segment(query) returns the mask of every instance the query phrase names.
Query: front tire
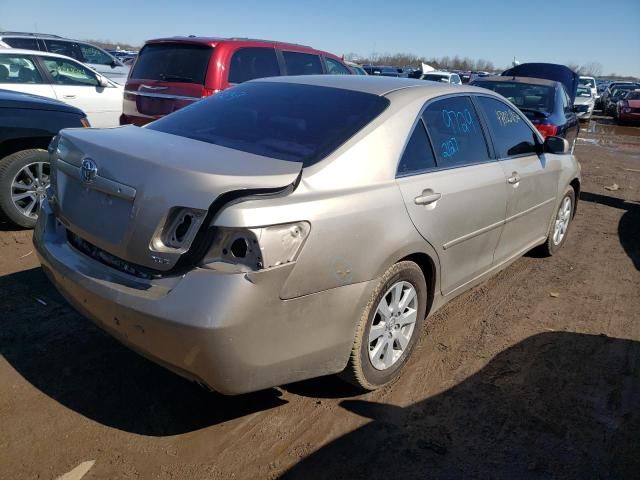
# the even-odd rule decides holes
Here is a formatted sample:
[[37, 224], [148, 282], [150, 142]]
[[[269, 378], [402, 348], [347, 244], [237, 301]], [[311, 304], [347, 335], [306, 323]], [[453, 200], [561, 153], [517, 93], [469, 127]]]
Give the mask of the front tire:
[[542, 246], [543, 253], [547, 256], [553, 256], [562, 247], [566, 240], [569, 228], [571, 224], [575, 210], [575, 190], [570, 186], [566, 191], [557, 210], [547, 239]]
[[340, 376], [356, 386], [365, 390], [374, 390], [391, 383], [399, 378], [401, 369], [405, 364], [421, 334], [424, 322], [427, 302], [427, 288], [424, 276], [418, 265], [410, 261], [402, 261], [389, 268], [383, 275], [365, 307], [357, 327], [350, 359], [346, 368]]
[[35, 225], [42, 201], [45, 197], [45, 190], [49, 183], [49, 160], [47, 151], [39, 149], [30, 149], [14, 153], [0, 160], [0, 208], [10, 220], [19, 226], [32, 229]]

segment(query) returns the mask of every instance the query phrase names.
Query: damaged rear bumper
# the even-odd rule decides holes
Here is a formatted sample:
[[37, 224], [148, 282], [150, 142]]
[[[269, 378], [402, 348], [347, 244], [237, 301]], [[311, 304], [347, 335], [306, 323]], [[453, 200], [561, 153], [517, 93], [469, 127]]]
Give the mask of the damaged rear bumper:
[[45, 201], [34, 235], [34, 243], [44, 270], [60, 292], [76, 309], [126, 345], [167, 368], [225, 394], [238, 394], [341, 371], [346, 365], [353, 341], [356, 323], [373, 286], [373, 282], [352, 284], [288, 300], [280, 299], [280, 289], [294, 265], [290, 264], [250, 275], [222, 273], [204, 269], [195, 269], [179, 277], [145, 280], [123, 273], [84, 255], [68, 243], [64, 226], [58, 222]]

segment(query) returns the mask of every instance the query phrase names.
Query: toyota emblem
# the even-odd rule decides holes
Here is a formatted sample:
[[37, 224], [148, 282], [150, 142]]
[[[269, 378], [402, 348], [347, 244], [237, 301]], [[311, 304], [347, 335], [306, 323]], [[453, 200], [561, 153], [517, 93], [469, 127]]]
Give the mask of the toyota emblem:
[[92, 183], [95, 179], [97, 175], [98, 169], [96, 163], [90, 158], [86, 158], [82, 161], [81, 172], [81, 178], [83, 182], [87, 184]]

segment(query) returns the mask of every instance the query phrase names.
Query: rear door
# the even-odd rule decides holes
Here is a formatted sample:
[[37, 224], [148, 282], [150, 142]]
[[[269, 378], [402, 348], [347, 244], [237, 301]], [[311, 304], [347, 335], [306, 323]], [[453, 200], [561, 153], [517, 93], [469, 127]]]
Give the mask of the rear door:
[[5, 50], [7, 54], [0, 54], [0, 89], [4, 89], [42, 96], [55, 99], [56, 95], [52, 87], [48, 82], [47, 78], [39, 68], [33, 57], [29, 55], [11, 53], [11, 50]]
[[448, 294], [463, 286], [491, 268], [495, 249], [501, 233], [506, 211], [507, 191], [501, 166], [490, 157], [483, 127], [469, 97], [460, 95], [443, 98], [428, 103], [409, 140], [397, 171], [397, 182], [401, 190], [407, 210], [415, 226], [422, 235], [437, 251], [441, 266], [441, 286], [443, 294]]
[[48, 73], [57, 99], [80, 109], [86, 113], [92, 127], [112, 127], [118, 125], [121, 112], [122, 98], [122, 89], [114, 86], [103, 87], [99, 85], [97, 74], [78, 62], [60, 57], [47, 57], [43, 56], [38, 59]]
[[130, 68], [123, 65], [113, 57], [107, 53], [91, 45], [83, 43], [77, 43], [82, 57], [82, 62], [103, 75], [115, 82], [121, 85], [125, 84], [127, 76]]
[[543, 154], [538, 155], [538, 137], [520, 112], [497, 98], [485, 96], [475, 96], [477, 104], [485, 116], [492, 138], [495, 153], [504, 176], [503, 181], [508, 193], [505, 223], [495, 254], [495, 261], [498, 263], [524, 252], [546, 237], [549, 224], [555, 206], [560, 171], [557, 165], [548, 164]]
[[227, 85], [224, 85], [224, 88], [258, 78], [272, 77], [281, 75], [280, 67], [275, 48], [271, 47], [240, 47], [235, 50], [231, 56], [228, 71]]
[[142, 125], [186, 106], [202, 98], [205, 92], [205, 84], [209, 63], [214, 51], [212, 46], [176, 42], [148, 43], [141, 51], [126, 84], [123, 107], [124, 113], [132, 123]]

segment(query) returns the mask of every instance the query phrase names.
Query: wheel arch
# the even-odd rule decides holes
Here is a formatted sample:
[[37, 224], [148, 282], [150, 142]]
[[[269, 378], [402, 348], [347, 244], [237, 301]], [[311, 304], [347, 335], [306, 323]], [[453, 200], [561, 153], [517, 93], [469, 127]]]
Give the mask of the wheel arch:
[[416, 252], [402, 257], [396, 262], [407, 261], [411, 261], [417, 264], [425, 277], [428, 295], [425, 316], [428, 316], [433, 305], [435, 292], [436, 292], [437, 274], [437, 270], [436, 263], [430, 255], [424, 252]]
[[577, 209], [579, 201], [581, 186], [580, 180], [578, 178], [574, 178], [570, 183], [570, 185], [574, 190], [575, 194], [574, 203], [573, 216], [575, 216]]
[[46, 150], [51, 140], [52, 136], [34, 136], [30, 137], [21, 137], [3, 141], [0, 145], [0, 160], [12, 154], [23, 150], [34, 149], [39, 149]]

